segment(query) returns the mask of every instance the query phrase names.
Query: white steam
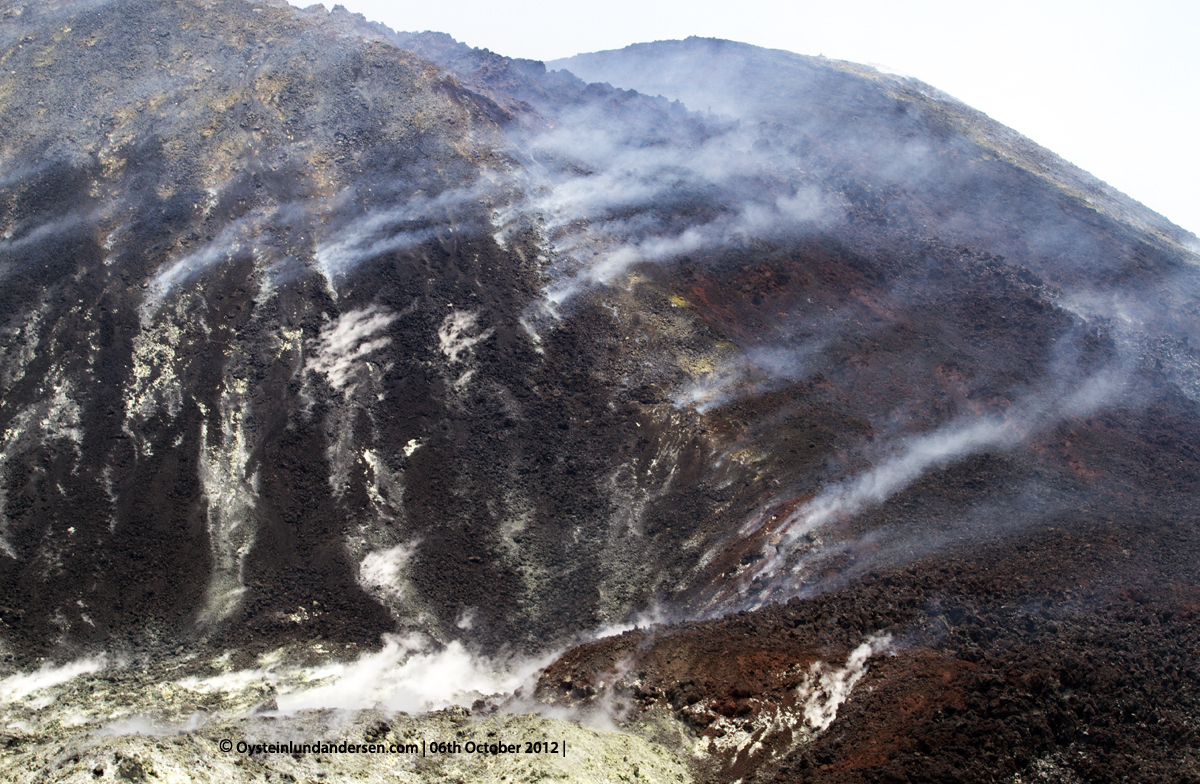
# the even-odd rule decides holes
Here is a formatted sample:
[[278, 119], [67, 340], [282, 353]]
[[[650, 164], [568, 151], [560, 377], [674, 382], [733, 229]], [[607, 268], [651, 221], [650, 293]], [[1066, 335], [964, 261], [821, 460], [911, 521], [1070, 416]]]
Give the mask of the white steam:
[[544, 293], [556, 305], [594, 286], [614, 281], [636, 263], [663, 261], [691, 253], [745, 245], [751, 240], [809, 233], [842, 217], [840, 198], [829, 193], [805, 173], [797, 171], [785, 179], [767, 156], [755, 148], [756, 133], [734, 125], [707, 125], [704, 138], [689, 138], [688, 132], [633, 127], [594, 107], [564, 113], [554, 131], [538, 135], [526, 143], [531, 181], [524, 203], [510, 215], [535, 214], [546, 240], [550, 282]]
[[473, 607], [464, 607], [457, 616], [455, 624], [456, 628], [466, 631], [473, 629], [476, 622], [477, 610]]
[[891, 642], [891, 635], [871, 636], [851, 652], [842, 668], [831, 669], [822, 662], [814, 662], [797, 691], [799, 701], [803, 707], [804, 720], [815, 730], [822, 731], [828, 728], [836, 717], [839, 707], [848, 700], [853, 689], [866, 673], [868, 659], [887, 650]]
[[193, 252], [179, 258], [156, 274], [149, 282], [147, 304], [153, 307], [159, 303], [173, 290], [218, 264], [226, 262], [247, 248], [257, 227], [253, 221], [240, 219], [226, 226], [213, 241]]
[[992, 449], [1012, 449], [1033, 434], [1052, 426], [1067, 417], [1087, 415], [1108, 404], [1126, 389], [1126, 384], [1117, 372], [1094, 374], [1072, 391], [1033, 397], [1009, 408], [1004, 417], [995, 417], [969, 422], [952, 422], [931, 433], [903, 440], [891, 449], [892, 455], [865, 472], [844, 481], [824, 486], [813, 498], [790, 514], [764, 547], [765, 561], [754, 575], [755, 579], [775, 576], [802, 546], [803, 537], [835, 520], [855, 515], [866, 508], [878, 505], [910, 486], [929, 470], [941, 469], [968, 456]]
[[675, 393], [672, 399], [676, 408], [692, 406], [701, 414], [746, 395], [766, 393], [785, 384], [797, 383], [809, 376], [811, 360], [825, 346], [822, 341], [799, 347], [756, 347], [721, 364], [710, 372], [703, 375]]
[[281, 695], [277, 700], [280, 711], [287, 713], [308, 709], [327, 708], [362, 709], [377, 707], [393, 711], [422, 712], [453, 705], [469, 706], [481, 697], [512, 692], [549, 662], [550, 657], [525, 660], [493, 659], [472, 654], [457, 640], [437, 649], [422, 635], [399, 636], [385, 635], [385, 648], [377, 653], [367, 654], [350, 664], [333, 664], [311, 673], [310, 680], [321, 680], [321, 685]]
[[[331, 286], [360, 263], [393, 251], [401, 250], [419, 245], [445, 231], [453, 231], [455, 225], [467, 217], [464, 207], [484, 201], [492, 191], [487, 182], [480, 182], [463, 188], [449, 189], [435, 196], [419, 192], [408, 197], [398, 205], [369, 212], [337, 230], [331, 238], [316, 245], [315, 252], [318, 264]], [[338, 198], [341, 203], [351, 203], [356, 195], [350, 191]]]
[[808, 187], [788, 196], [780, 196], [771, 201], [745, 203], [735, 213], [675, 232], [645, 219], [638, 221], [612, 221], [591, 226], [590, 241], [579, 243], [584, 247], [602, 247], [595, 259], [576, 275], [551, 287], [546, 296], [553, 302], [561, 302], [590, 285], [607, 283], [620, 276], [636, 263], [662, 261], [696, 252], [743, 244], [754, 238], [772, 238], [804, 228], [814, 228], [828, 222], [835, 213], [834, 208], [818, 188]]
[[[96, 212], [90, 214], [76, 211], [19, 232], [13, 228], [6, 229], [0, 236], [0, 253], [15, 253], [53, 238], [58, 238], [83, 224], [96, 222], [103, 217], [102, 213]], [[7, 263], [4, 267], [4, 277], [15, 268]]]
[[[106, 666], [107, 660], [103, 655], [79, 660], [60, 666], [45, 662], [38, 670], [31, 673], [16, 673], [0, 681], [0, 703], [6, 704], [18, 702], [36, 693], [64, 684], [82, 675], [98, 672]], [[40, 700], [35, 700], [33, 708], [45, 707]], [[51, 701], [53, 697], [43, 697]]]
[[323, 327], [315, 344], [316, 355], [307, 362], [306, 369], [320, 373], [325, 376], [331, 387], [343, 391], [347, 397], [353, 390], [353, 386], [347, 386], [356, 375], [364, 357], [390, 344], [392, 338], [378, 335], [398, 318], [375, 304], [364, 308], [343, 313], [336, 321]]
[[[185, 677], [174, 682], [184, 689], [203, 694], [271, 694], [280, 713], [333, 708], [349, 710], [380, 709], [418, 714], [454, 705], [470, 707], [477, 699], [507, 697], [531, 684], [538, 673], [564, 652], [562, 647], [538, 656], [483, 655], [471, 652], [458, 640], [442, 645], [419, 633], [405, 635], [385, 634], [383, 650], [362, 655], [352, 662], [336, 662], [316, 667], [291, 667], [277, 657], [268, 657], [261, 668], [228, 672], [208, 677]], [[647, 627], [666, 622], [662, 608], [657, 606], [633, 619], [633, 625], [608, 627], [578, 638], [575, 643], [620, 633], [636, 626]], [[538, 712], [563, 718], [569, 713], [525, 697], [510, 703], [508, 710]], [[586, 717], [594, 726], [615, 730], [616, 708], [606, 704]], [[398, 557], [380, 557], [362, 569], [377, 572], [377, 578], [387, 581], [394, 562], [407, 556], [397, 548]], [[628, 663], [601, 674], [601, 686], [612, 686], [628, 673]], [[476, 609], [467, 607], [459, 613], [455, 626], [465, 630], [477, 625]], [[571, 713], [573, 721], [582, 718]]]
[[358, 582], [372, 595], [381, 594], [395, 601], [403, 600], [407, 591], [408, 581], [405, 569], [416, 550], [416, 541], [368, 553], [361, 560], [359, 566]]
[[667, 610], [658, 600], [652, 601], [648, 610], [633, 613], [626, 622], [609, 624], [601, 627], [585, 637], [587, 641], [603, 639], [607, 637], [616, 636], [635, 629], [648, 628], [667, 624], [671, 622]]
[[909, 486], [932, 468], [942, 468], [971, 454], [993, 448], [1008, 448], [1020, 442], [1022, 434], [1016, 423], [1007, 420], [987, 419], [966, 425], [953, 423], [934, 432], [908, 441], [900, 453], [849, 481], [824, 487], [816, 497], [801, 509], [794, 523], [789, 522], [790, 535], [795, 538], [837, 517], [857, 514], [863, 507], [877, 505]]

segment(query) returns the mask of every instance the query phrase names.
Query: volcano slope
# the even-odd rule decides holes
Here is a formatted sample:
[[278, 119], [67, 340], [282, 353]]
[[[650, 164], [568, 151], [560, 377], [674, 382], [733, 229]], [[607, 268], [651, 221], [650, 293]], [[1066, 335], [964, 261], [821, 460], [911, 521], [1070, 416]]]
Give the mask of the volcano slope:
[[[400, 740], [419, 730], [393, 713], [460, 702], [604, 723], [645, 737], [598, 740], [591, 773], [723, 781], [1197, 780], [1197, 509], [1200, 453], [1196, 238], [1032, 143], [925, 85], [848, 64], [710, 40], [666, 42], [572, 59], [563, 71], [466, 47], [441, 34], [399, 34], [348, 13], [265, 2], [7, 2], [0, 31], [0, 418], [0, 572], [6, 742], [22, 776], [67, 779], [206, 768], [215, 779], [352, 774], [345, 759], [250, 760], [236, 768], [204, 752], [238, 722], [318, 722], [311, 708], [392, 710], [322, 726]], [[78, 741], [96, 727], [120, 738], [140, 715], [173, 725], [172, 742]], [[570, 776], [533, 767], [449, 770], [412, 765], [379, 776]], [[421, 691], [422, 662], [441, 662], [442, 690]], [[440, 733], [471, 723], [460, 711], [428, 719]], [[379, 676], [367, 697], [348, 699], [364, 669]], [[519, 692], [520, 674], [569, 647]], [[575, 644], [633, 623], [647, 628]]]

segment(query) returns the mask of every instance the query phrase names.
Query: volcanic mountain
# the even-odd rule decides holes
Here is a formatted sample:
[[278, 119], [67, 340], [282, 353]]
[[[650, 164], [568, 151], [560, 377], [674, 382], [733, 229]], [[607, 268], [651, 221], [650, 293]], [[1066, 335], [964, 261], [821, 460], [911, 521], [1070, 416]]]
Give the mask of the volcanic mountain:
[[[18, 780], [347, 776], [531, 780], [546, 775], [721, 781], [1194, 781], [1197, 777], [1200, 454], [1200, 278], [1197, 238], [1046, 150], [926, 84], [855, 65], [705, 38], [647, 44], [547, 64], [503, 57], [435, 33], [398, 33], [343, 10], [239, 0], [73, 0], [0, 6], [0, 641], [8, 775]], [[222, 754], [221, 737], [292, 739], [313, 730], [361, 741], [545, 735], [582, 750], [555, 760], [390, 756], [387, 766], [351, 756]]]

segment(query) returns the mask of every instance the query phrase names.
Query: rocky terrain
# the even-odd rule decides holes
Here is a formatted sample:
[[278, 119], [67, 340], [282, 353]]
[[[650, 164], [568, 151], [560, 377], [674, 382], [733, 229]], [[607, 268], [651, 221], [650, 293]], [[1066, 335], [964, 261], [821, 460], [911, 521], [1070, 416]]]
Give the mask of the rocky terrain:
[[[1196, 238], [1037, 145], [925, 84], [850, 64], [706, 39], [648, 44], [546, 64], [469, 48], [440, 33], [397, 33], [344, 11], [229, 0], [113, 1], [0, 5], [0, 692], [5, 775], [16, 780], [299, 780], [353, 776], [391, 780], [918, 781], [1193, 781], [1200, 779], [1197, 647], [1200, 340]], [[569, 754], [414, 754], [407, 744], [455, 737], [567, 743]], [[317, 735], [339, 742], [400, 744], [395, 755], [226, 753], [219, 742], [298, 742]]]

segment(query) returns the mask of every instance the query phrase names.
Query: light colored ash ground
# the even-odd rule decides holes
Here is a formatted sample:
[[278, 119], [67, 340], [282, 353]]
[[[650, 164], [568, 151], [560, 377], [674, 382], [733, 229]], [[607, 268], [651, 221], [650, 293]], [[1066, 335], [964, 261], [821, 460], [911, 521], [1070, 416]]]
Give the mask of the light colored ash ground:
[[[289, 696], [314, 691], [339, 678], [329, 670], [278, 669], [268, 664], [263, 670], [234, 672], [212, 678], [180, 677], [184, 668], [176, 665], [145, 668], [93, 659], [30, 673], [17, 673], [0, 680], [2, 712], [0, 779], [13, 782], [157, 781], [166, 782], [358, 781], [375, 782], [469, 781], [474, 782], [595, 781], [690, 782], [693, 778], [685, 761], [667, 747], [636, 735], [585, 727], [571, 720], [497, 711], [498, 694], [474, 711], [454, 704], [431, 712], [414, 714], [383, 708], [353, 709], [319, 708], [286, 713], [275, 708]], [[323, 753], [249, 752], [244, 745], [290, 744], [373, 744], [396, 749], [380, 753]], [[502, 743], [519, 748], [517, 753], [467, 753], [467, 748]], [[557, 744], [559, 753], [527, 753], [527, 743]], [[435, 743], [457, 743], [462, 752], [437, 754], [431, 752]], [[427, 753], [410, 753], [423, 745]]]

